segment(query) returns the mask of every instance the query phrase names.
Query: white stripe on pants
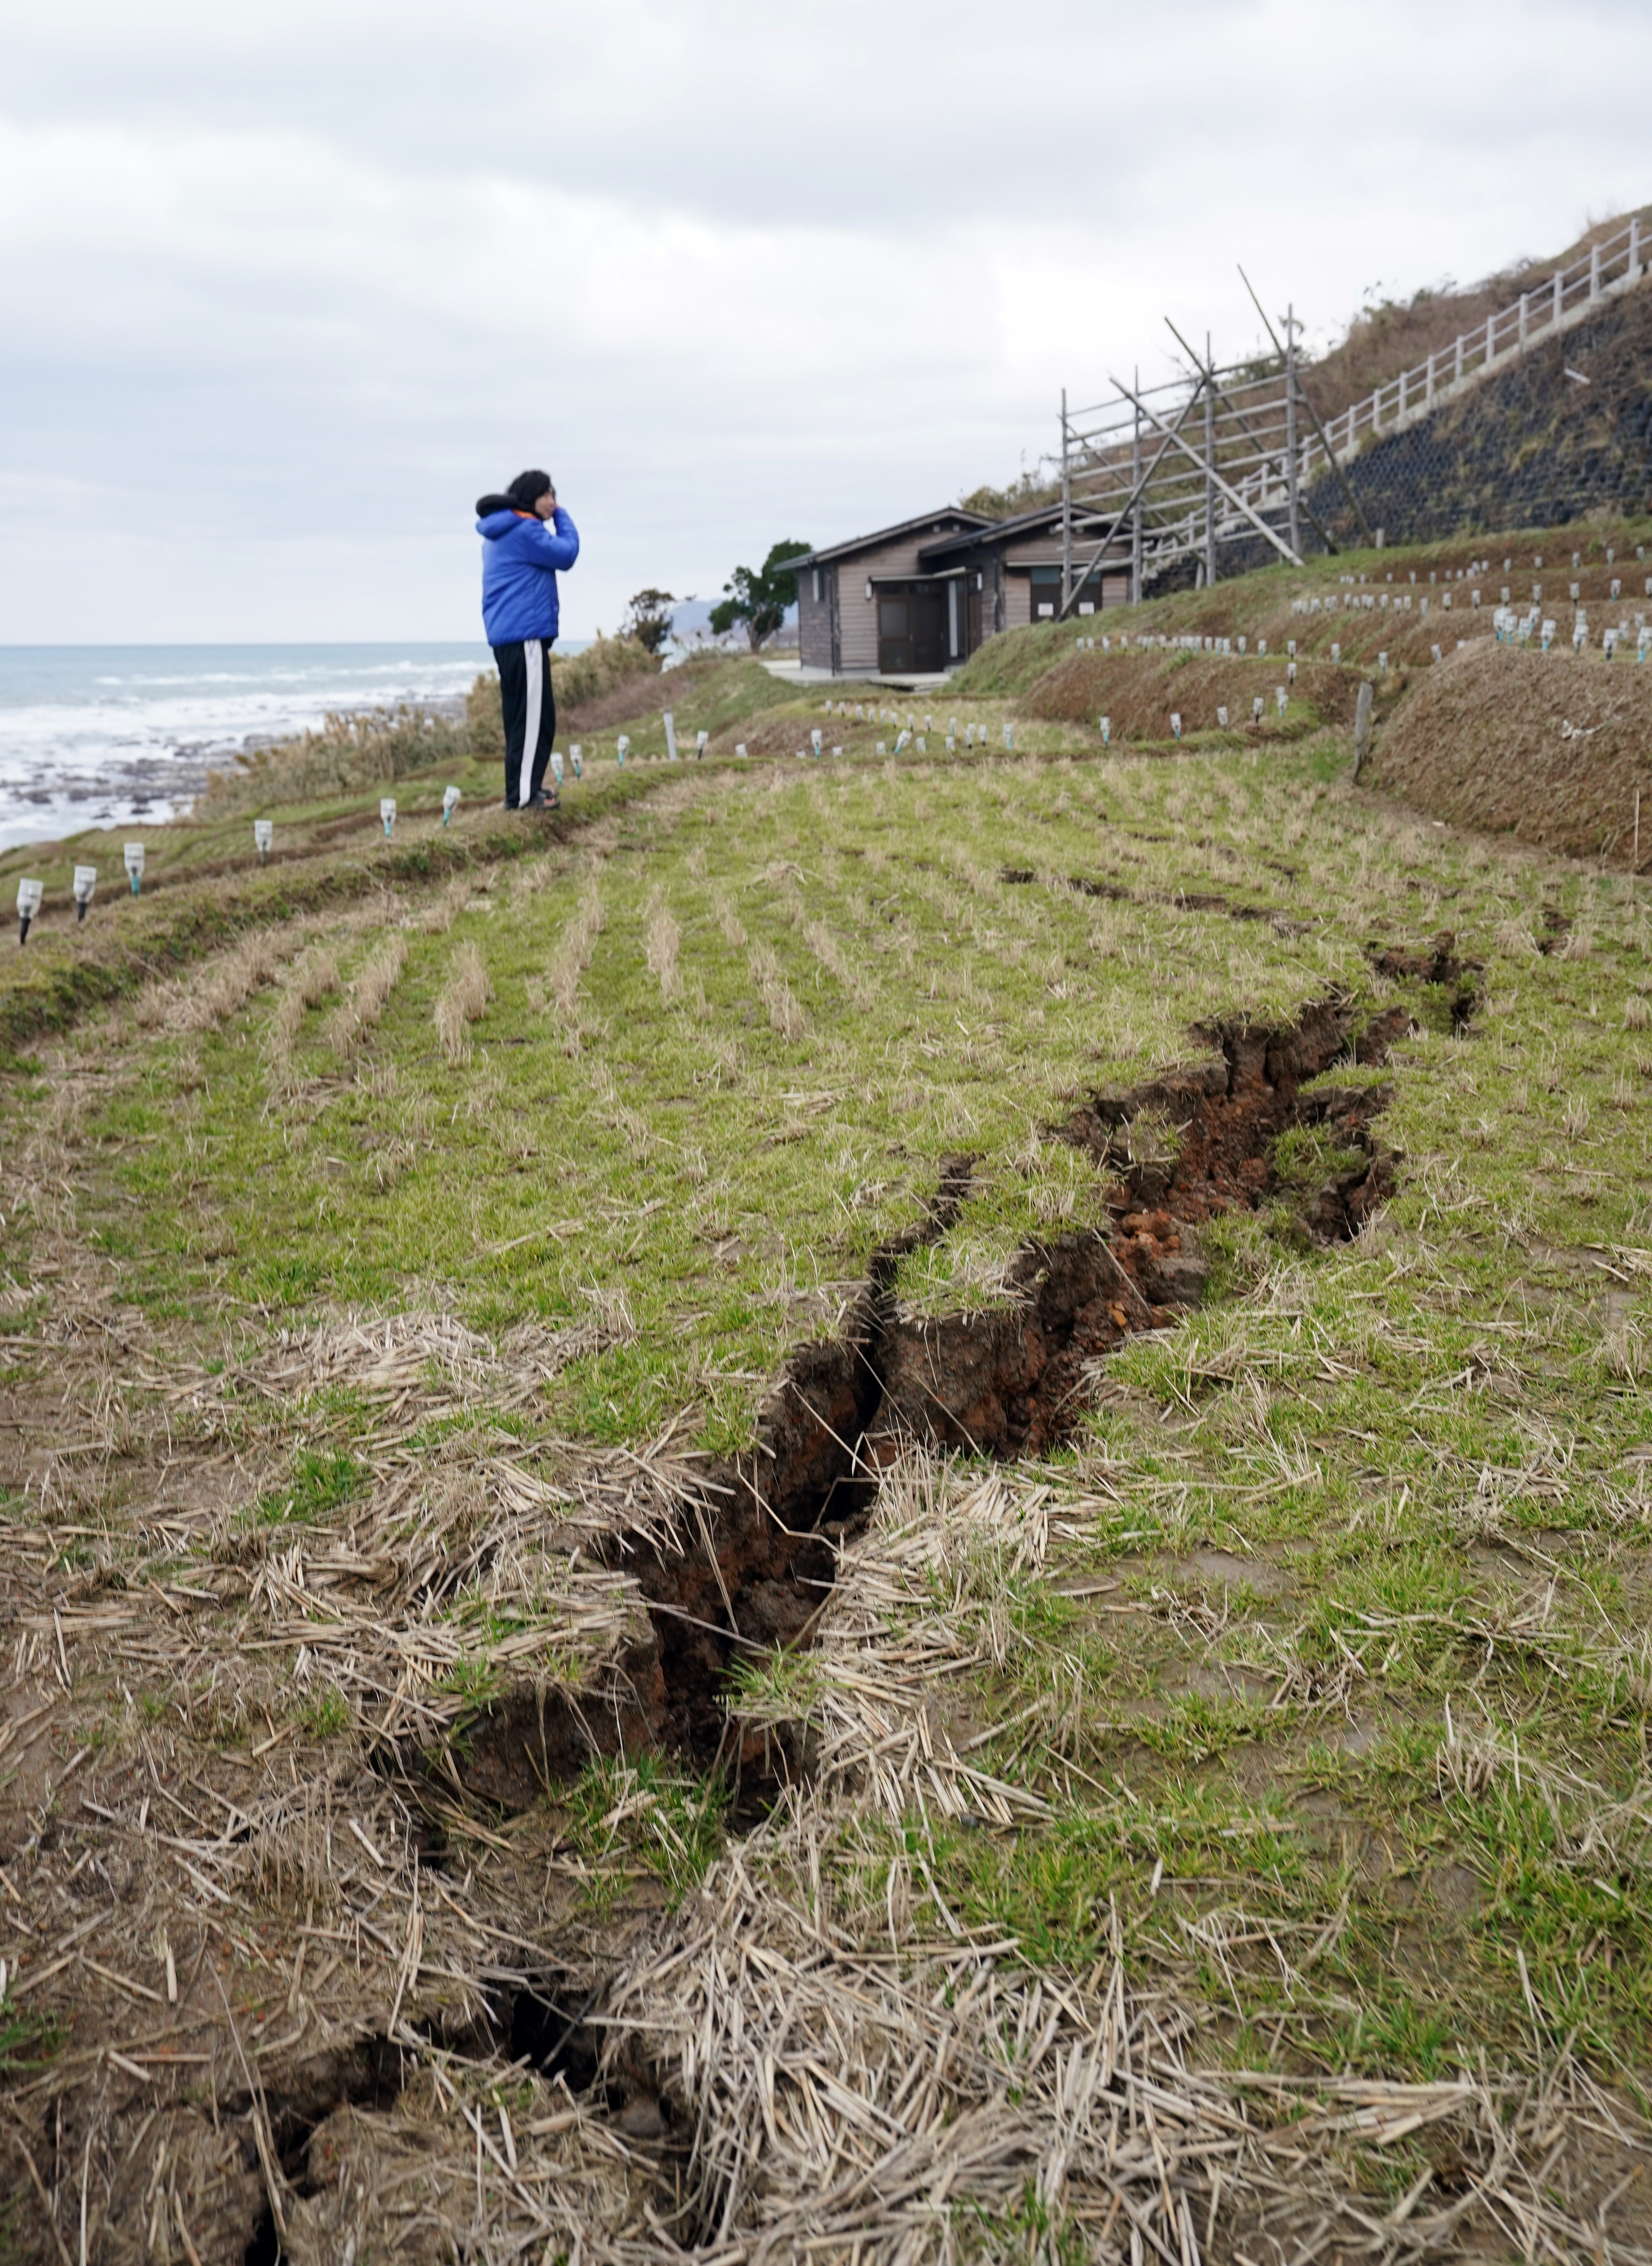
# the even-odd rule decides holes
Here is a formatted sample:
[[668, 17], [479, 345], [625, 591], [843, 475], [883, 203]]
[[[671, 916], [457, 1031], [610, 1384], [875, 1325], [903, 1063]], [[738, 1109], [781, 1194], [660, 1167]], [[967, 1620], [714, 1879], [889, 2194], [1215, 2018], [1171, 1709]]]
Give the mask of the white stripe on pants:
[[519, 807], [526, 807], [530, 800], [532, 773], [542, 710], [544, 659], [542, 641], [535, 639], [523, 641], [523, 655], [527, 673], [526, 698], [526, 720], [523, 738], [519, 792]]

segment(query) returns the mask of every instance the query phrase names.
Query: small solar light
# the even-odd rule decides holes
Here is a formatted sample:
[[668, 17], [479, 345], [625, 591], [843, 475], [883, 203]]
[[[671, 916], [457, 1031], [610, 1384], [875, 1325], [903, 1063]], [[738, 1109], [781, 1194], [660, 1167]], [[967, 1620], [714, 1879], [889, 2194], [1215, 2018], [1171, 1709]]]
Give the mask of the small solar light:
[[1110, 745], [1110, 717], [1104, 715], [1099, 720], [1099, 727], [1103, 742], [1104, 747]]
[[1241, 656], [1245, 654], [1247, 647], [1247, 641], [1245, 637], [1241, 635], [1237, 638], [1237, 647]]
[[616, 757], [618, 767], [622, 770], [630, 744], [629, 735], [622, 734], [618, 736], [616, 743]]
[[1553, 618], [1546, 618], [1542, 621], [1540, 630], [1540, 648], [1545, 654], [1549, 650], [1554, 637], [1557, 625]]
[[1013, 752], [1013, 726], [1007, 722], [1003, 727], [1003, 741], [1005, 752]]
[[[898, 756], [904, 751], [912, 735], [904, 728], [898, 733], [894, 752]], [[819, 751], [817, 744], [815, 754], [818, 760]]]
[[1388, 663], [1388, 655], [1386, 650], [1379, 652], [1378, 660], [1379, 672], [1386, 674]]
[[1297, 652], [1297, 642], [1294, 639], [1287, 641], [1287, 655], [1293, 658]]
[[1179, 742], [1182, 736], [1182, 718], [1179, 712], [1171, 712], [1170, 722], [1174, 738]]
[[397, 800], [393, 797], [381, 797], [379, 808], [386, 838], [389, 839], [392, 836], [397, 811]]
[[124, 865], [129, 877], [132, 895], [139, 895], [145, 861], [145, 844], [141, 842], [128, 842], [124, 846]]
[[95, 888], [98, 870], [95, 866], [76, 865], [74, 870], [73, 892], [76, 903], [77, 922], [83, 921]]
[[40, 909], [43, 897], [43, 883], [35, 879], [23, 878], [18, 881], [17, 904], [19, 926], [19, 947], [25, 945], [32, 921]]
[[1260, 695], [1255, 695], [1253, 701], [1253, 720], [1259, 722], [1262, 719], [1264, 706], [1263, 698]]
[[445, 829], [450, 825], [451, 820], [462, 800], [462, 792], [455, 785], [448, 785], [444, 791], [442, 808], [442, 822]]
[[[820, 757], [823, 737], [822, 734], [818, 728], [811, 732], [811, 740], [814, 756], [817, 760]], [[906, 735], [903, 732], [898, 747], [904, 742]]]
[[563, 757], [560, 751], [553, 749], [550, 759], [550, 767], [558, 788], [562, 786], [564, 775]]
[[1294, 684], [1297, 676], [1297, 664], [1293, 659], [1287, 663], [1287, 683]]
[[570, 755], [573, 778], [577, 781], [582, 778], [582, 743], [575, 742], [571, 745]]
[[1265, 638], [1258, 638], [1256, 644], [1256, 651], [1259, 657], [1265, 657], [1267, 651], [1267, 641]]
[[[255, 819], [254, 823], [255, 847], [261, 863], [266, 862], [273, 844], [273, 821], [266, 819]], [[456, 795], [456, 790], [449, 789], [449, 793]]]

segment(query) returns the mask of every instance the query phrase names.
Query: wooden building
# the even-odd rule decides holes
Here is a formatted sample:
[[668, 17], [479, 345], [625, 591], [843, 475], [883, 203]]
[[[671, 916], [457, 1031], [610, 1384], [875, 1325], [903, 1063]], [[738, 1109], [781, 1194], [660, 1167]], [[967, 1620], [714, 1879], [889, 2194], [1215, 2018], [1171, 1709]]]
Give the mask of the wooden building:
[[[839, 676], [899, 677], [941, 674], [959, 665], [987, 639], [1003, 630], [1056, 616], [1061, 600], [1061, 514], [1057, 504], [1001, 522], [954, 507], [809, 553], [791, 563], [797, 575], [799, 654], [802, 665]], [[1081, 589], [1074, 610], [1087, 614], [1129, 600], [1129, 559], [1121, 544]]]

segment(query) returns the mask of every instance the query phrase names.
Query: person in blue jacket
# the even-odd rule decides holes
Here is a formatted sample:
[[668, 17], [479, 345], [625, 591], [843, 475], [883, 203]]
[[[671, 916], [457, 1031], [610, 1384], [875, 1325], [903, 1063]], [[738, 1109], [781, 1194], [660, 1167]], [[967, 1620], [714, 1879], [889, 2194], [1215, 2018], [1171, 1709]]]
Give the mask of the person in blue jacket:
[[483, 537], [483, 606], [484, 630], [499, 666], [505, 733], [505, 804], [507, 808], [544, 809], [556, 807], [558, 798], [554, 784], [548, 794], [543, 787], [556, 724], [549, 654], [560, 625], [557, 572], [571, 567], [579, 555], [579, 537], [569, 514], [558, 505], [550, 475], [541, 469], [521, 472], [503, 493], [486, 494], [477, 501], [477, 531]]

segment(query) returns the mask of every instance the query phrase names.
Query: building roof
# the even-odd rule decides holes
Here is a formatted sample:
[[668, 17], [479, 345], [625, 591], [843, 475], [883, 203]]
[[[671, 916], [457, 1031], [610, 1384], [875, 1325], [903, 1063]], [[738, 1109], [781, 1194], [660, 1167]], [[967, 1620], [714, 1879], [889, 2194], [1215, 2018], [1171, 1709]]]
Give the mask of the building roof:
[[939, 536], [947, 528], [967, 536], [974, 530], [994, 524], [981, 515], [950, 506], [836, 545], [821, 547], [785, 561], [786, 572], [848, 559], [861, 552], [877, 548], [905, 537], [928, 531]]
[[1006, 519], [979, 520], [975, 527], [946, 537], [921, 547], [920, 563], [927, 565], [950, 551], [977, 549], [1033, 534], [1059, 524], [1061, 507], [1057, 501]]

